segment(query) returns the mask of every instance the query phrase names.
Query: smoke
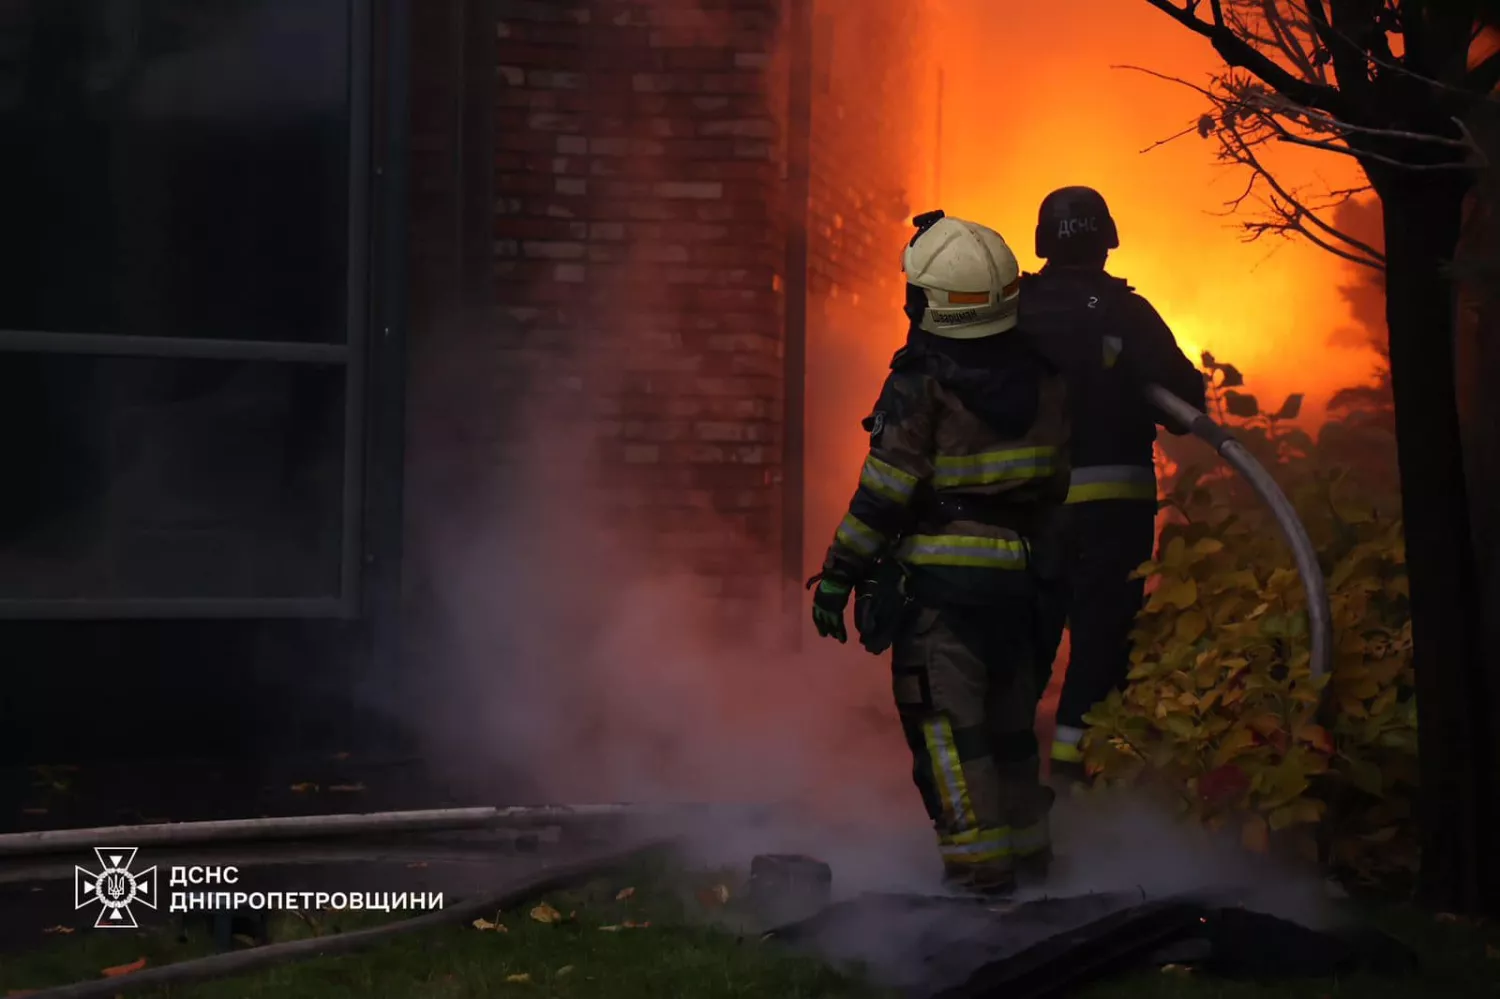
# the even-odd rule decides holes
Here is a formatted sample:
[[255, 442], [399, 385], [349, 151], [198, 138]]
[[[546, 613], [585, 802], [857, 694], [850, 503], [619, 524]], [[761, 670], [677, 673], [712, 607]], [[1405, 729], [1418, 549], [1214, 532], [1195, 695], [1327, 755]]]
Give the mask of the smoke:
[[[632, 463], [630, 455], [655, 457], [692, 444], [676, 436], [663, 414], [678, 410], [730, 422], [726, 405], [689, 386], [706, 371], [698, 319], [659, 291], [664, 247], [649, 225], [632, 225], [609, 274], [568, 306], [567, 348], [543, 349], [517, 308], [515, 328], [466, 330], [449, 344], [527, 344], [505, 356], [524, 363], [504, 424], [470, 442], [486, 474], [469, 467], [420, 492], [411, 512], [425, 616], [409, 638], [412, 686], [399, 694], [399, 710], [420, 728], [427, 760], [450, 782], [508, 801], [586, 801], [766, 803], [776, 806], [766, 822], [710, 817], [686, 832], [697, 860], [742, 865], [758, 852], [802, 852], [829, 862], [840, 895], [869, 890], [937, 891], [940, 871], [930, 827], [910, 778], [911, 764], [891, 702], [887, 666], [855, 647], [811, 640], [803, 592], [790, 593], [764, 569], [763, 542], [746, 517], [699, 495], [703, 486], [671, 464]], [[1240, 880], [1245, 864], [1142, 806], [1121, 805], [1099, 813], [1060, 808], [1057, 831], [1069, 854], [1056, 890], [1085, 891], [1124, 885], [1154, 893]], [[832, 344], [852, 344], [860, 310], [826, 322], [810, 368], [809, 395], [849, 409], [873, 398], [883, 365], [851, 347], [856, 364], [834, 365]], [[816, 495], [849, 494], [858, 468], [827, 447], [807, 469]], [[640, 157], [621, 166], [614, 183], [652, 183], [673, 177], [672, 157]], [[809, 549], [820, 549], [833, 527], [823, 510], [809, 522]], [[443, 364], [453, 377], [480, 380], [481, 359]], [[486, 411], [450, 400], [449, 418]], [[742, 565], [741, 575], [699, 571], [706, 565]], [[785, 636], [800, 629], [803, 649], [790, 652]], [[885, 274], [869, 300], [884, 299]], [[853, 437], [859, 414], [842, 424]]]

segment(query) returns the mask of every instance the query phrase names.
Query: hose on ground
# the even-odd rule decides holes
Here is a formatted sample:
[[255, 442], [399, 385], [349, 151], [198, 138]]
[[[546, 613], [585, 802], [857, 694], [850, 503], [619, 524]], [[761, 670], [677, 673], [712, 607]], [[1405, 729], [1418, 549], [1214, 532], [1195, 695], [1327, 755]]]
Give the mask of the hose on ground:
[[137, 848], [255, 842], [277, 839], [305, 839], [475, 829], [551, 826], [619, 819], [668, 818], [694, 806], [680, 805], [581, 804], [563, 805], [457, 808], [348, 814], [277, 817], [44, 830], [0, 835], [0, 857], [29, 856], [90, 849], [100, 843], [128, 842]]
[[1311, 651], [1310, 669], [1314, 678], [1326, 675], [1331, 669], [1333, 634], [1326, 582], [1318, 561], [1316, 550], [1292, 503], [1270, 474], [1232, 434], [1204, 413], [1159, 385], [1148, 385], [1147, 396], [1153, 404], [1211, 446], [1238, 473], [1247, 481], [1273, 514], [1291, 551], [1306, 594]]
[[672, 845], [672, 839], [655, 840], [623, 850], [556, 867], [514, 882], [506, 887], [436, 912], [371, 928], [265, 946], [189, 960], [116, 977], [92, 980], [30, 993], [31, 999], [103, 999], [155, 988], [174, 987], [237, 975], [293, 961], [350, 953], [384, 943], [397, 936], [484, 917], [549, 892], [569, 889], [631, 865], [647, 853]]

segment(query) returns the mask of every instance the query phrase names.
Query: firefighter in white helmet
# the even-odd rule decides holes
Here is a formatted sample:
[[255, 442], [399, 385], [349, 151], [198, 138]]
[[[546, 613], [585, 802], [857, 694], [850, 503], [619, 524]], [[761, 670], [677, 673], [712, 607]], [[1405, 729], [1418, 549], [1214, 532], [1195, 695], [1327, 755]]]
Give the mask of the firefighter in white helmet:
[[936, 212], [916, 217], [917, 232], [903, 252], [910, 330], [906, 347], [897, 352], [873, 412], [862, 423], [871, 441], [856, 491], [817, 577], [813, 614], [818, 633], [845, 642], [844, 612], [853, 591], [858, 632], [865, 648], [876, 655], [891, 647], [894, 695], [914, 762], [913, 776], [935, 827], [947, 878], [954, 886], [988, 893], [1009, 891], [1022, 874], [1044, 869], [1051, 850], [1046, 818], [1053, 796], [1040, 782], [1033, 717], [1038, 699], [1032, 642], [1036, 596], [1031, 543], [1042, 519], [1065, 499], [1068, 486], [1066, 398], [1060, 375], [1016, 327], [1020, 268], [1004, 239], [992, 229]]

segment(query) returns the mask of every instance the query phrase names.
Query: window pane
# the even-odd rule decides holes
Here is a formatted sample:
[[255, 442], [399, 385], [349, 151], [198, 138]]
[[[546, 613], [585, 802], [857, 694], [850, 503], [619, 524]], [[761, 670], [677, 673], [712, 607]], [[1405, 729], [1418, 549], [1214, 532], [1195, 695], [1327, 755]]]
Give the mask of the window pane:
[[0, 354], [0, 452], [8, 456], [6, 489], [0, 491], [0, 599], [337, 597], [339, 586], [342, 509], [344, 371], [340, 368], [270, 363], [53, 355]]
[[345, 338], [348, 187], [349, 0], [25, 0], [0, 7], [0, 132], [6, 139], [0, 170], [0, 328], [68, 332], [339, 342]]

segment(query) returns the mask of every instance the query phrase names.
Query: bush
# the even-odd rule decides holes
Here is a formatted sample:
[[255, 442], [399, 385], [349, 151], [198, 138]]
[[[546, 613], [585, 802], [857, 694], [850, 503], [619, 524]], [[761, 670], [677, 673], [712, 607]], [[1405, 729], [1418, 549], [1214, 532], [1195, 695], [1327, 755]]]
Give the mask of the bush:
[[1154, 586], [1137, 622], [1129, 688], [1097, 706], [1087, 718], [1086, 761], [1103, 784], [1144, 783], [1167, 790], [1183, 811], [1216, 828], [1237, 825], [1246, 847], [1263, 852], [1279, 841], [1317, 854], [1343, 871], [1368, 880], [1414, 869], [1416, 853], [1412, 808], [1416, 779], [1416, 722], [1402, 529], [1394, 486], [1394, 446], [1375, 411], [1344, 412], [1313, 436], [1285, 424], [1297, 416], [1297, 395], [1270, 416], [1241, 391], [1238, 372], [1206, 355], [1214, 408], [1240, 439], [1281, 480], [1318, 548], [1329, 591], [1336, 640], [1332, 675], [1316, 680], [1310, 674], [1305, 595], [1278, 527], [1242, 481], [1217, 465], [1209, 470], [1184, 465], [1164, 483], [1166, 516], [1157, 560], [1140, 568]]

